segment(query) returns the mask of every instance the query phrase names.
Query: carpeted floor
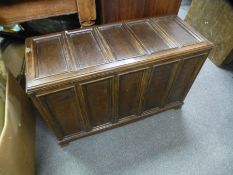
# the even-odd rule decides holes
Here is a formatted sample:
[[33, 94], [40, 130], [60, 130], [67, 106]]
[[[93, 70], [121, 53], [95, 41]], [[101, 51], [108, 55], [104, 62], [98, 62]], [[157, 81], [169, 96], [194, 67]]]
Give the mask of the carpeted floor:
[[140, 175], [156, 175], [169, 175], [173, 174], [180, 175], [233, 175], [233, 71], [221, 69], [217, 67], [208, 60], [207, 60], [189, 93], [181, 110], [172, 110], [164, 112], [138, 122], [122, 127], [91, 136], [72, 142], [67, 146], [63, 148], [59, 147], [54, 136], [39, 118], [37, 122], [36, 157], [37, 175]]

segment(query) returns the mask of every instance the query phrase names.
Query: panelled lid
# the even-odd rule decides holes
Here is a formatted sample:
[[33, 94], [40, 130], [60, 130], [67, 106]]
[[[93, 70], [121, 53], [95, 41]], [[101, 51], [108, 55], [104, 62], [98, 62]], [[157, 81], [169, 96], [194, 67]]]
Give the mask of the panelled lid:
[[28, 92], [40, 87], [81, 77], [108, 70], [112, 70], [123, 66], [136, 64], [143, 61], [148, 61], [165, 58], [169, 54], [183, 52], [186, 50], [193, 50], [203, 48], [209, 48], [213, 45], [203, 37], [198, 34], [190, 27], [185, 24], [178, 18], [174, 16], [168, 16], [170, 17], [165, 17], [139, 20], [94, 27], [90, 28], [64, 32], [36, 37], [30, 38], [26, 40], [26, 87]]

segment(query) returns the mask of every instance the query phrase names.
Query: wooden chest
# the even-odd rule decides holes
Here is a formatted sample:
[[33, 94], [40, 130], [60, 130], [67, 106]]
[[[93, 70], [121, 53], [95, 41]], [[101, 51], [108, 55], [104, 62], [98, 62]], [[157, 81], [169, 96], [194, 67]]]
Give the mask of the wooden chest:
[[61, 145], [75, 139], [141, 119], [153, 114], [172, 108], [179, 108], [183, 103], [185, 97], [212, 47], [212, 44], [175, 16], [156, 18], [118, 23], [79, 30], [69, 31], [26, 39], [26, 89], [32, 100], [44, 119], [54, 132], [58, 139]]

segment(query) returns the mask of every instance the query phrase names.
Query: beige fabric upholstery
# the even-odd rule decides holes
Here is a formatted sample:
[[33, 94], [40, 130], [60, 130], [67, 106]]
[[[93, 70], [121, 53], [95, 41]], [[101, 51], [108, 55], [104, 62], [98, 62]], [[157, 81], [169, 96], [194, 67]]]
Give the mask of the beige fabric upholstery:
[[5, 66], [3, 60], [1, 58], [1, 54], [0, 57], [0, 134], [1, 136], [1, 132], [3, 128], [4, 123], [5, 111], [5, 87], [6, 73]]
[[20, 74], [24, 58], [24, 56], [25, 48], [24, 43], [20, 42], [12, 42], [12, 43], [8, 45], [6, 49], [2, 52], [2, 58], [5, 64], [7, 69], [12, 73], [15, 78]]
[[9, 73], [7, 74], [6, 89], [5, 117], [3, 129], [0, 135], [0, 175], [34, 175], [35, 173], [35, 120], [32, 114], [32, 107], [30, 102], [28, 98], [25, 93], [18, 84], [13, 76]]
[[218, 66], [223, 65], [233, 60], [233, 21], [232, 23], [233, 15], [233, 11], [231, 5], [227, 1], [219, 0], [193, 0], [186, 16], [185, 21], [188, 23], [208, 39], [213, 42], [215, 46], [210, 53], [208, 57], [210, 60]]

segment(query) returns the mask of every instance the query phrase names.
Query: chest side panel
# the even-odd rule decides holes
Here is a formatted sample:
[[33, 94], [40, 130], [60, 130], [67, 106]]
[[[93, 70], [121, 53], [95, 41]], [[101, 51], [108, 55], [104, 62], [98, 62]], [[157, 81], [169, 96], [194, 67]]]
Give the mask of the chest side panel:
[[186, 96], [186, 91], [188, 91], [197, 75], [200, 69], [206, 58], [206, 55], [201, 55], [199, 56], [195, 56], [190, 58], [184, 59], [180, 65], [180, 69], [175, 80], [174, 81], [170, 92], [168, 97], [166, 101], [166, 105], [167, 104], [178, 101], [183, 101], [185, 94]]

